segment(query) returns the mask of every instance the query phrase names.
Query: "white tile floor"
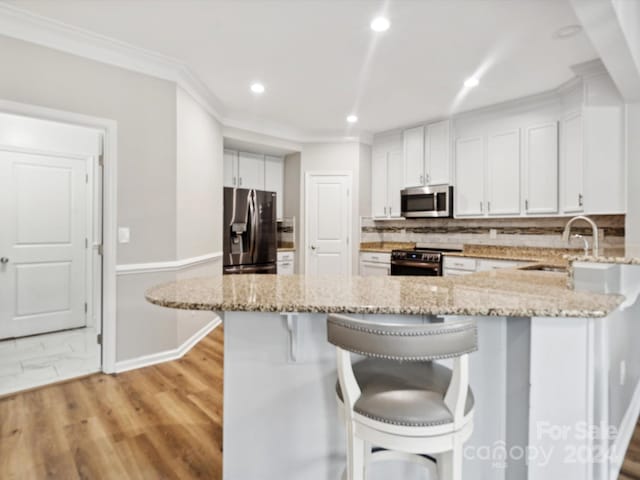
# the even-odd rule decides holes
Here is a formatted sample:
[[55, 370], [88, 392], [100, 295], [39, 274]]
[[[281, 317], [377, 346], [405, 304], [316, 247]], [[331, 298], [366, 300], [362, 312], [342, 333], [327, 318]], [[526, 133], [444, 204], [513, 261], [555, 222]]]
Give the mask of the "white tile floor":
[[0, 341], [0, 395], [4, 395], [22, 390], [28, 389], [100, 371], [101, 358], [100, 347], [97, 343], [95, 328], [85, 328], [12, 340]]

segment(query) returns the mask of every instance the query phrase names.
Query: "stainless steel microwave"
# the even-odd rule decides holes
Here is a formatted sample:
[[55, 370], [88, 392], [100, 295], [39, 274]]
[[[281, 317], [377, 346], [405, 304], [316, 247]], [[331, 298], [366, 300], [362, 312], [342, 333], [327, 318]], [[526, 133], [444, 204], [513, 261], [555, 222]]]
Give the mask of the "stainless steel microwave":
[[436, 185], [430, 186], [411, 187], [401, 190], [401, 216], [408, 218], [421, 218], [442, 217], [449, 218], [453, 217], [453, 187], [449, 185]]

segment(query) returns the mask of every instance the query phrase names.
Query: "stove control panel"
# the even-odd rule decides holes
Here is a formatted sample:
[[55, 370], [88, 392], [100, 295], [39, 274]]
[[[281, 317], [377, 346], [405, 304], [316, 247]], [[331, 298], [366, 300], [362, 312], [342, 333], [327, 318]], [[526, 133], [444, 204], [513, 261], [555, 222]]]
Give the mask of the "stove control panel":
[[391, 256], [391, 260], [405, 260], [426, 263], [439, 263], [441, 260], [441, 253], [437, 252], [414, 251], [410, 250], [393, 250]]

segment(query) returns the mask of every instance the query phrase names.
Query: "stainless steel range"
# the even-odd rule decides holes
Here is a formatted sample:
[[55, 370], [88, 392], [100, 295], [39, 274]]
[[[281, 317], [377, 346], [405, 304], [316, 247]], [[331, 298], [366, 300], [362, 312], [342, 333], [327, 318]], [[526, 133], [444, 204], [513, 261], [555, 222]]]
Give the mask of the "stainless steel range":
[[443, 252], [458, 252], [462, 251], [458, 249], [424, 248], [417, 248], [410, 250], [393, 250], [391, 254], [391, 275], [422, 276], [442, 276]]

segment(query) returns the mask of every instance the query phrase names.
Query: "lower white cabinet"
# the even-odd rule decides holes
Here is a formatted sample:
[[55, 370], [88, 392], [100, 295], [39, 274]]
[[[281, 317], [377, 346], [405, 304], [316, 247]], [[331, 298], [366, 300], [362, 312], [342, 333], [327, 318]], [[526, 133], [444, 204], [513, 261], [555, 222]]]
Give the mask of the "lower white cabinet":
[[515, 268], [532, 262], [525, 261], [505, 260], [499, 260], [479, 258], [455, 256], [449, 256], [445, 255], [443, 262], [443, 276], [457, 276], [466, 275], [477, 272], [488, 271], [509, 268]]
[[295, 256], [293, 251], [288, 251], [284, 252], [277, 252], [277, 270], [278, 274], [285, 275], [293, 275], [295, 271]]
[[390, 267], [391, 257], [390, 253], [361, 252], [360, 257], [360, 268], [359, 270], [360, 276], [385, 276], [390, 275]]

